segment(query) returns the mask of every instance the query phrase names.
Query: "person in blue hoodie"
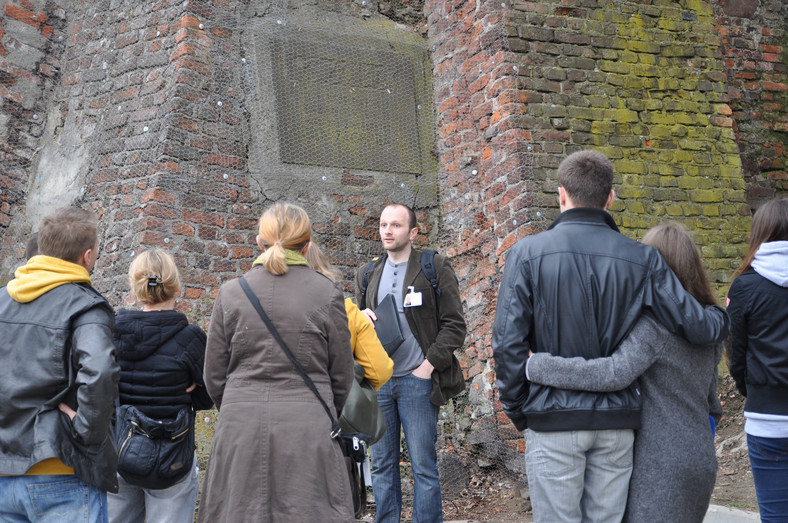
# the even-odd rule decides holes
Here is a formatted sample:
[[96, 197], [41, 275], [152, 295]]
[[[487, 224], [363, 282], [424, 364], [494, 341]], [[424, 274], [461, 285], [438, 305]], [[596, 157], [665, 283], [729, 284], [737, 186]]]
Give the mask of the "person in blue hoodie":
[[788, 521], [788, 198], [770, 200], [758, 209], [753, 218], [749, 251], [742, 264], [735, 274], [728, 293], [732, 340], [727, 353], [730, 372], [740, 393], [746, 397], [744, 412], [746, 420], [745, 429], [760, 515], [763, 522]]
[[[203, 375], [206, 335], [200, 327], [189, 323], [187, 317], [173, 309], [181, 288], [178, 270], [171, 256], [158, 248], [139, 253], [129, 267], [129, 281], [132, 296], [142, 307], [142, 311], [118, 310], [114, 340], [121, 370], [119, 388], [120, 405], [133, 405], [144, 414], [156, 420], [174, 419], [182, 409], [204, 410], [212, 407], [212, 402], [204, 387]], [[183, 468], [189, 471], [165, 488], [155, 488], [124, 477], [124, 470], [119, 466], [119, 492], [108, 496], [109, 520], [113, 523], [193, 523], [199, 487], [196, 452], [192, 462]], [[192, 414], [190, 431], [194, 431], [194, 418]]]

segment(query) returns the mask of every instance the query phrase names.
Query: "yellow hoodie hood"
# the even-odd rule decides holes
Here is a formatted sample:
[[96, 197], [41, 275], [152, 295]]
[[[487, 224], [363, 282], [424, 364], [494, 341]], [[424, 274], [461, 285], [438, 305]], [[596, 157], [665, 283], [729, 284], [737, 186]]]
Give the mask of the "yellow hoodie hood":
[[57, 258], [42, 255], [32, 256], [27, 263], [16, 270], [14, 279], [7, 284], [7, 290], [12, 299], [20, 303], [28, 303], [58, 286], [68, 283], [91, 283], [88, 271], [80, 265]]

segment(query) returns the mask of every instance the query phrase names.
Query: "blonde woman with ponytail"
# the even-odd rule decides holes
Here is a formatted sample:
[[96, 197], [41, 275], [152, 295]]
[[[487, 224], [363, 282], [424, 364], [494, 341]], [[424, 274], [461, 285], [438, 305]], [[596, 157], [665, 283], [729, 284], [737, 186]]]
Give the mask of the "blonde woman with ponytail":
[[[212, 403], [204, 387], [202, 372], [205, 351], [206, 335], [200, 327], [190, 323], [185, 315], [175, 310], [175, 304], [181, 290], [179, 272], [172, 257], [163, 250], [153, 249], [140, 252], [130, 265], [128, 278], [131, 294], [141, 310], [118, 310], [114, 337], [117, 359], [120, 366], [119, 405], [131, 405], [148, 417], [159, 422], [176, 419], [183, 409], [190, 418], [190, 431], [194, 431], [194, 410], [210, 409]], [[173, 475], [173, 482], [167, 485], [141, 480], [139, 470], [125, 471], [119, 466], [119, 493], [108, 495], [109, 523], [193, 523], [199, 487], [199, 478], [196, 454], [192, 454], [191, 463], [177, 463], [182, 473]], [[138, 463], [143, 470], [144, 463]]]
[[[198, 519], [202, 522], [229, 521], [301, 521], [344, 522], [353, 521], [353, 507], [344, 459], [338, 443], [330, 437], [331, 423], [325, 411], [261, 319], [236, 279], [223, 283], [213, 308], [208, 337], [205, 367], [205, 385], [220, 412], [202, 493]], [[263, 251], [244, 278], [283, 339], [336, 417], [341, 411], [353, 381], [353, 356], [342, 292], [333, 281], [310, 268], [304, 255], [310, 247], [311, 223], [305, 211], [294, 204], [278, 203], [266, 210], [260, 218], [256, 243]]]

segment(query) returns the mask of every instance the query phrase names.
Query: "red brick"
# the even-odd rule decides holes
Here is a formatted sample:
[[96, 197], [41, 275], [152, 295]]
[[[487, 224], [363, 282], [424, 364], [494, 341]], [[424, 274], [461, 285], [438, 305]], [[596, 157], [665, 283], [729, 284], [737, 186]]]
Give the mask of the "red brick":
[[169, 61], [172, 62], [185, 55], [193, 55], [197, 54], [196, 47], [192, 44], [186, 43], [182, 43], [175, 48], [173, 52], [170, 56]]
[[244, 246], [232, 246], [231, 251], [230, 258], [232, 259], [251, 258], [255, 255], [255, 251], [252, 247]]
[[[198, 62], [192, 58], [184, 57], [179, 59], [176, 65], [176, 70], [185, 69], [199, 73], [203, 75], [210, 75], [210, 69], [208, 65], [203, 63]], [[187, 80], [189, 81], [184, 81], [184, 83], [192, 84], [196, 83], [191, 79]]]
[[257, 219], [241, 218], [228, 218], [226, 227], [229, 229], [254, 230], [257, 228]]
[[47, 17], [43, 12], [36, 15], [36, 14], [21, 7], [6, 3], [3, 7], [4, 14], [11, 18], [15, 19], [28, 25], [38, 28], [46, 21]]
[[157, 189], [150, 189], [144, 192], [140, 199], [140, 203], [145, 203], [153, 201], [172, 205], [177, 203], [177, 197], [171, 193], [163, 190]]
[[177, 222], [172, 225], [172, 230], [173, 234], [181, 236], [194, 236], [195, 232], [195, 228], [192, 226], [182, 222]]
[[769, 91], [777, 91], [781, 92], [784, 91], [788, 91], [788, 85], [785, 83], [774, 82], [768, 81], [764, 81], [762, 84], [764, 90]]
[[206, 293], [205, 289], [198, 288], [194, 287], [190, 287], [186, 286], [184, 290], [183, 297], [186, 299], [201, 299], [205, 297]]
[[213, 225], [220, 227], [224, 227], [224, 220], [223, 216], [206, 213], [201, 211], [185, 209], [183, 213], [183, 219], [190, 222], [201, 224]]
[[176, 24], [174, 30], [177, 31], [183, 28], [199, 29], [201, 22], [198, 18], [190, 14], [185, 14]]
[[215, 154], [208, 154], [203, 156], [203, 162], [210, 165], [215, 165], [223, 167], [229, 167], [241, 169], [244, 167], [244, 163], [243, 159], [231, 156]]

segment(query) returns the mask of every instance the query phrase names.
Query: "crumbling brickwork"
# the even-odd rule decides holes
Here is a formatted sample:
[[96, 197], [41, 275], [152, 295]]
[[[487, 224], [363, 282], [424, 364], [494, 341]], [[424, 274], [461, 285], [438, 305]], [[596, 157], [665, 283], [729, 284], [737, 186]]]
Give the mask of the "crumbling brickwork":
[[786, 195], [788, 191], [786, 163], [788, 163], [788, 26], [788, 3], [780, 0], [729, 0], [713, 3], [725, 74], [726, 93], [742, 164], [742, 173], [747, 185], [747, 199], [752, 207], [757, 207], [760, 202], [777, 194]]
[[[27, 1], [3, 3], [0, 19], [0, 165], [0, 230], [8, 227], [14, 214], [24, 210], [25, 200], [28, 194], [28, 186], [35, 183], [34, 174], [30, 170], [44, 129], [46, 108], [48, 101], [45, 97], [55, 86], [59, 76], [64, 43], [65, 11], [54, 2]], [[0, 258], [21, 253], [18, 239], [4, 234], [0, 245], [3, 253]]]

